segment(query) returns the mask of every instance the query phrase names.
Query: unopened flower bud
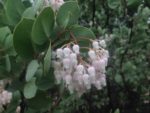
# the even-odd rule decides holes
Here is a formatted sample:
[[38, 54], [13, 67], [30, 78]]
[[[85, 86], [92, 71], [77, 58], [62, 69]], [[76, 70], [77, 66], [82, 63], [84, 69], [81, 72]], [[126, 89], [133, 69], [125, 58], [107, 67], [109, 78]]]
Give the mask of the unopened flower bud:
[[103, 73], [105, 72], [105, 61], [103, 60], [96, 60], [92, 62], [92, 64], [97, 72], [98, 71], [99, 71]]
[[71, 52], [70, 48], [67, 47], [63, 49], [63, 52], [65, 57], [69, 57]]
[[56, 52], [57, 58], [58, 58], [62, 59], [63, 55], [63, 51], [60, 47], [60, 49], [57, 49]]
[[93, 41], [92, 45], [94, 49], [99, 49], [99, 43], [97, 41]]
[[106, 86], [106, 78], [105, 77], [101, 77], [100, 79], [101, 83], [102, 86]]
[[77, 65], [76, 69], [77, 73], [82, 74], [83, 74], [84, 70], [84, 66], [80, 64], [78, 65]]
[[75, 53], [71, 53], [70, 56], [71, 60], [76, 60], [77, 59], [77, 55]]
[[64, 60], [63, 58], [63, 65], [65, 69], [69, 69], [70, 67], [71, 62], [69, 58], [65, 58]]
[[60, 69], [61, 67], [61, 62], [55, 61], [53, 61], [54, 70], [55, 69]]
[[88, 52], [89, 57], [93, 60], [96, 59], [96, 55], [95, 51], [91, 50]]
[[86, 88], [89, 89], [91, 88], [90, 77], [88, 74], [84, 74], [83, 77], [83, 81], [85, 85]]
[[50, 3], [54, 11], [57, 11], [61, 6], [62, 4], [63, 6], [64, 1], [62, 0], [50, 0]]
[[81, 85], [83, 84], [83, 75], [81, 74], [77, 74], [79, 75], [75, 75], [77, 76], [77, 80], [80, 86]]
[[80, 52], [80, 50], [79, 52], [80, 48], [79, 45], [73, 45], [73, 51], [77, 54], [81, 53]]
[[76, 68], [78, 63], [78, 61], [74, 59], [72, 60], [71, 60], [73, 68]]
[[91, 66], [91, 67], [88, 68], [88, 71], [89, 75], [95, 75], [95, 68]]
[[95, 86], [98, 90], [102, 89], [100, 80], [97, 80], [94, 85], [95, 85]]
[[70, 85], [72, 80], [72, 79], [71, 75], [66, 75], [65, 80], [67, 85]]
[[100, 46], [104, 48], [106, 48], [106, 44], [105, 40], [100, 40], [102, 41], [99, 41]]

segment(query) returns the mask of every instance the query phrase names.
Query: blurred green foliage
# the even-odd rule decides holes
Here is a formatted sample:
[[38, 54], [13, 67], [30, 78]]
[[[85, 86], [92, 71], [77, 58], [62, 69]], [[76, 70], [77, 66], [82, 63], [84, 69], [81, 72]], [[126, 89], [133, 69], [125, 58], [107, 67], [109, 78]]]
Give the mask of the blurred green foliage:
[[[82, 8], [82, 15], [80, 19], [80, 23], [86, 26], [91, 27], [96, 34], [97, 38], [101, 38], [108, 39], [108, 47], [110, 54], [109, 65], [107, 69], [107, 81], [108, 85], [106, 90], [107, 94], [106, 96], [109, 98], [109, 103], [103, 106], [104, 107], [109, 106], [113, 111], [119, 107], [122, 113], [128, 112], [135, 113], [148, 113], [148, 107], [146, 110], [146, 105], [148, 106], [149, 100], [149, 92], [150, 88], [149, 84], [150, 78], [150, 58], [149, 60], [150, 52], [150, 24], [148, 24], [148, 18], [150, 18], [150, 4], [148, 0], [88, 0], [90, 1], [84, 0], [78, 0]], [[101, 102], [101, 97], [99, 97]], [[108, 110], [104, 111], [104, 113]]]

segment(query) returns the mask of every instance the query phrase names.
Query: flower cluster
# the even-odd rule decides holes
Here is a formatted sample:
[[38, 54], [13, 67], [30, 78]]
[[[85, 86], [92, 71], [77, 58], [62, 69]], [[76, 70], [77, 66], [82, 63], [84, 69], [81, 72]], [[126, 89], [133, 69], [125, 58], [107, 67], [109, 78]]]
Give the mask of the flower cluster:
[[10, 103], [10, 102], [12, 98], [12, 93], [5, 90], [4, 90], [0, 92], [0, 111], [3, 111], [3, 106], [4, 106]]
[[[107, 65], [109, 54], [107, 50], [105, 49], [106, 45], [105, 41], [103, 40], [92, 40], [92, 48], [82, 47], [79, 46], [79, 45], [72, 43], [67, 44], [61, 48], [58, 48], [55, 52], [55, 59], [53, 60], [54, 68], [54, 73], [56, 80], [57, 84], [60, 84], [62, 80], [64, 82], [66, 87], [69, 89], [70, 93], [72, 93], [76, 92], [81, 96], [85, 91], [90, 89], [92, 85], [96, 87], [97, 89], [101, 89], [102, 87], [106, 85], [105, 70], [105, 69]], [[86, 55], [87, 57], [82, 56], [82, 54], [80, 51], [80, 49], [87, 49]]]
[[62, 0], [45, 0], [45, 4], [48, 5], [50, 4], [53, 10], [56, 11], [60, 8], [60, 6], [64, 4], [64, 1]]

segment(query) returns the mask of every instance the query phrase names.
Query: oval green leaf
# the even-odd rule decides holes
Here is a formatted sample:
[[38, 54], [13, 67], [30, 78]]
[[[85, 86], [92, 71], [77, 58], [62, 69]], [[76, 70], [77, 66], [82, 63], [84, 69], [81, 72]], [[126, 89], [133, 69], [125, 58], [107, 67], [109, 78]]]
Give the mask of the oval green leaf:
[[51, 42], [50, 44], [46, 54], [44, 58], [44, 72], [47, 74], [49, 72], [51, 61]]
[[64, 28], [69, 25], [75, 24], [77, 21], [80, 15], [80, 10], [77, 2], [73, 1], [68, 1], [70, 2], [65, 2], [60, 8], [57, 15], [57, 21], [58, 25], [59, 25]]
[[26, 77], [26, 81], [30, 81], [32, 79], [36, 72], [39, 66], [38, 61], [36, 60], [32, 60], [29, 64], [27, 68]]
[[45, 43], [49, 39], [52, 32], [54, 25], [54, 21], [55, 23], [54, 18], [54, 13], [52, 9], [50, 8], [52, 7], [46, 7], [46, 9], [45, 7], [35, 21], [33, 26], [32, 33], [32, 38], [33, 42], [39, 45], [41, 45]]
[[7, 0], [6, 4], [6, 8], [4, 9], [6, 9], [6, 13], [9, 21], [11, 25], [15, 25], [20, 21], [22, 13], [24, 12], [25, 8], [21, 0], [14, 0], [16, 1], [12, 0]]
[[37, 78], [34, 78], [28, 82], [27, 83], [24, 88], [24, 95], [27, 99], [31, 99], [32, 98], [36, 95], [37, 87], [35, 83], [36, 79]]
[[22, 57], [27, 58], [33, 58], [34, 52], [34, 51], [31, 40], [31, 31], [33, 23], [33, 20], [29, 19], [24, 19], [26, 18], [22, 19], [18, 25], [17, 25], [15, 29], [14, 34], [13, 40], [15, 49], [18, 54]]
[[74, 37], [76, 39], [80, 46], [83, 46], [81, 47], [85, 46], [85, 47], [90, 45], [91, 43], [90, 39], [95, 39], [96, 37], [93, 32], [89, 29], [85, 27], [79, 26], [73, 26], [70, 30], [70, 32], [73, 38]]

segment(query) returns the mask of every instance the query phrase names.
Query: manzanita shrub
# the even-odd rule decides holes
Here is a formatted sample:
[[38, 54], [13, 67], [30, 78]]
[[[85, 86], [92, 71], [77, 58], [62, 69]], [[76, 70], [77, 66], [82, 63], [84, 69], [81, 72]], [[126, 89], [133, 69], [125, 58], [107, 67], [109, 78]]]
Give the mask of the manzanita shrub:
[[0, 113], [94, 113], [140, 113], [144, 112], [149, 99], [149, 69], [150, 61], [149, 57], [150, 43], [150, 25], [150, 4], [149, 0], [68, 0], [0, 0], [0, 81]]
[[33, 1], [9, 0], [1, 1], [1, 13], [4, 15], [1, 15], [0, 42], [0, 76], [1, 80], [0, 105], [0, 112], [13, 113], [15, 112], [20, 113], [34, 113], [56, 112], [55, 109], [62, 99], [62, 96], [71, 94], [76, 99], [80, 98], [83, 94], [87, 92], [93, 87], [97, 88], [99, 90], [103, 88], [106, 84], [105, 70], [108, 61], [109, 53], [106, 49], [106, 45], [105, 40], [97, 39], [93, 32], [89, 29], [78, 24], [78, 19], [80, 15], [80, 9], [77, 1], [69, 1], [65, 2], [62, 0], [41, 0]]

